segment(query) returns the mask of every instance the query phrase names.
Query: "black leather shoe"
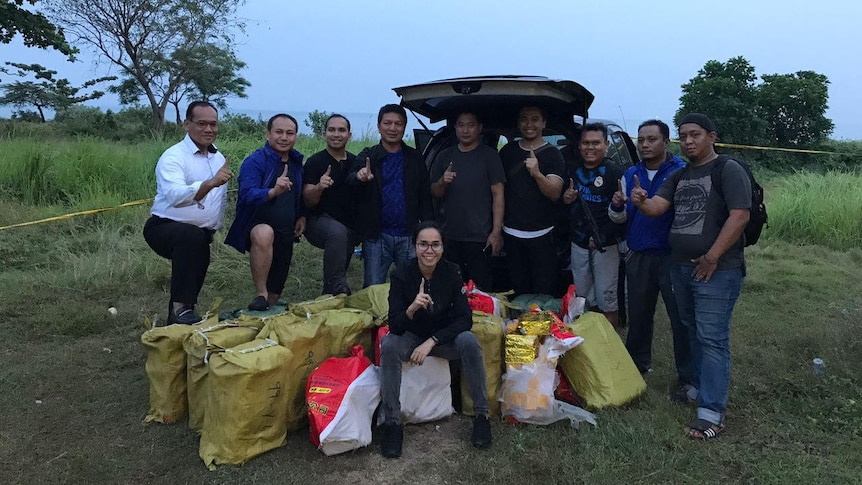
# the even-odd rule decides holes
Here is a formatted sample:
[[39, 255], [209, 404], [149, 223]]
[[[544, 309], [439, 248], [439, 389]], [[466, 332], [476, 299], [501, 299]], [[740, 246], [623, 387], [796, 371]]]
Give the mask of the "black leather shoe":
[[490, 423], [485, 415], [478, 415], [474, 420], [474, 424], [471, 438], [471, 442], [474, 447], [481, 448], [485, 448], [490, 446], [492, 439]]
[[199, 323], [202, 319], [195, 311], [193, 306], [189, 305], [185, 305], [168, 313], [167, 325], [176, 324], [194, 324]]
[[254, 311], [267, 311], [270, 307], [267, 300], [264, 296], [258, 295], [252, 301], [248, 306], [248, 309]]
[[381, 445], [381, 451], [383, 456], [387, 458], [396, 458], [400, 457], [402, 453], [403, 435], [403, 430], [401, 426], [397, 424], [384, 424], [383, 437]]

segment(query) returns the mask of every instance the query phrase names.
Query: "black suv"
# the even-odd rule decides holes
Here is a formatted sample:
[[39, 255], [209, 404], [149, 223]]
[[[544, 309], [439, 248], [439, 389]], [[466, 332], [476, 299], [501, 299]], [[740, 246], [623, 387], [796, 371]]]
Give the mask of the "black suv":
[[[520, 138], [517, 122], [520, 109], [525, 106], [539, 106], [547, 113], [546, 128], [542, 136], [560, 149], [570, 171], [581, 161], [577, 148], [584, 119], [590, 122], [605, 122], [609, 129], [610, 147], [606, 155], [620, 165], [624, 170], [638, 160], [636, 149], [629, 135], [614, 123], [588, 117], [588, 110], [594, 99], [593, 94], [576, 82], [536, 76], [503, 75], [446, 79], [419, 84], [394, 88], [397, 95], [401, 97], [401, 105], [416, 114], [426, 117], [433, 123], [445, 121], [445, 126], [433, 131], [426, 128], [414, 130], [415, 145], [422, 153], [429, 171], [438, 163], [437, 156], [444, 149], [458, 143], [454, 130], [455, 119], [460, 112], [469, 111], [476, 113], [483, 123], [482, 142], [497, 149], [507, 142]], [[560, 210], [560, 221], [555, 228], [560, 266], [560, 287], [563, 291], [572, 278], [569, 269], [569, 249], [568, 226], [565, 210]], [[508, 278], [500, 261], [495, 261], [495, 291], [508, 289]]]

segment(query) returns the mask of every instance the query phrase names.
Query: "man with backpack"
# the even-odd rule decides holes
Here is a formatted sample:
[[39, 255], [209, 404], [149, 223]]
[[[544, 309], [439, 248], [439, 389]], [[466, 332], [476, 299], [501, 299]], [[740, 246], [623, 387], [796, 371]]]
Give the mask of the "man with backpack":
[[669, 238], [672, 254], [671, 278], [681, 319], [690, 332], [694, 382], [684, 395], [687, 402], [697, 403], [697, 418], [683, 429], [690, 438], [706, 440], [718, 436], [725, 428], [725, 416], [730, 380], [730, 324], [732, 312], [739, 295], [745, 270], [743, 233], [749, 221], [752, 205], [752, 182], [748, 171], [739, 162], [715, 153], [714, 146], [717, 136], [715, 125], [706, 115], [692, 112], [681, 119], [678, 129], [682, 152], [690, 161], [688, 166], [673, 173], [651, 198], [636, 177], [630, 197], [634, 205], [647, 216], [656, 217], [673, 208], [674, 216]]

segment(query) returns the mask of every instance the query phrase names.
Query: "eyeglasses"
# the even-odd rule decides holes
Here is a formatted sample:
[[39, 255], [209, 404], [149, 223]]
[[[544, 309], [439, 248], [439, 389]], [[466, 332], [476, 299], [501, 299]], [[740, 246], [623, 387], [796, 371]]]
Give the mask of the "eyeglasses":
[[210, 122], [204, 121], [195, 121], [194, 123], [198, 128], [203, 129], [209, 127], [215, 130], [218, 126], [218, 122], [214, 121]]
[[421, 241], [416, 243], [417, 248], [421, 251], [424, 251], [430, 248], [431, 249], [436, 252], [442, 251], [443, 246], [442, 242], [438, 241], [431, 243]]

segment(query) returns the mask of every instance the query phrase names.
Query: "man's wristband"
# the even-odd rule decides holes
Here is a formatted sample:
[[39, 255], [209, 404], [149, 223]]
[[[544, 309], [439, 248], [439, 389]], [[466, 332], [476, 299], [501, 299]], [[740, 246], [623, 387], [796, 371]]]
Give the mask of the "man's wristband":
[[432, 335], [431, 337], [432, 341], [436, 344], [439, 344], [439, 339], [435, 336]]

